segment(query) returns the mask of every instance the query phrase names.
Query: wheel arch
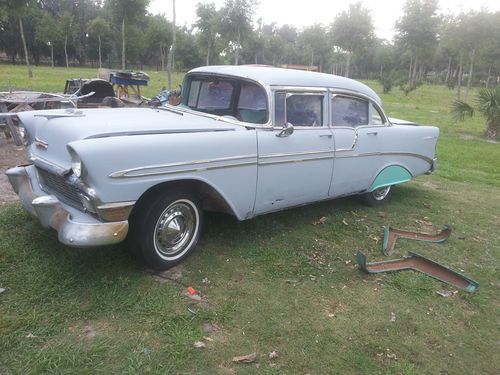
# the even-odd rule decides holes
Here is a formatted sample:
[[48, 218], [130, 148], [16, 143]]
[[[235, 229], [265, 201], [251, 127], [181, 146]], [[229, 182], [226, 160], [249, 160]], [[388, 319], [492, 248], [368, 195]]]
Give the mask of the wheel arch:
[[401, 164], [391, 164], [383, 167], [378, 171], [374, 178], [372, 183], [366, 192], [372, 192], [377, 189], [388, 186], [393, 185], [399, 184], [410, 181], [413, 176], [407, 167]]
[[218, 189], [208, 182], [200, 179], [192, 178], [187, 178], [183, 179], [173, 180], [159, 183], [151, 187], [143, 193], [137, 201], [131, 213], [131, 216], [141, 207], [143, 203], [151, 197], [166, 191], [179, 191], [188, 193], [193, 195], [200, 200], [201, 207], [205, 210], [226, 213], [238, 217], [237, 211], [228, 198]]

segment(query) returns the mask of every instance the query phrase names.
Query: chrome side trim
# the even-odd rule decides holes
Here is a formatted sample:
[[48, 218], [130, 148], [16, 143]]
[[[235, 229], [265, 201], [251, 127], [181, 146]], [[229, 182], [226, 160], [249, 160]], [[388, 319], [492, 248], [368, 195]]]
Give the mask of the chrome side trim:
[[272, 154], [261, 156], [259, 156], [259, 159], [266, 159], [280, 157], [295, 156], [310, 155], [326, 153], [332, 153], [335, 151], [332, 149], [322, 149], [324, 150], [312, 151], [297, 152], [287, 153], [282, 153]]
[[213, 132], [218, 132], [235, 131], [235, 128], [208, 128], [204, 129], [203, 128], [199, 129], [182, 129], [160, 130], [132, 131], [124, 132], [103, 133], [92, 135], [84, 139], [94, 139], [110, 137], [129, 136], [155, 135], [174, 134], [198, 133]]
[[321, 160], [325, 160], [329, 159], [333, 161], [333, 156], [329, 155], [329, 156], [316, 157], [299, 159], [289, 159], [270, 161], [258, 162], [258, 165], [269, 165], [278, 164], [293, 163], [304, 162]]
[[[403, 156], [407, 156], [419, 158], [426, 161], [430, 164], [432, 164], [433, 160], [433, 159], [423, 155], [413, 153], [403, 152], [373, 152], [369, 153], [357, 153], [345, 155], [335, 155], [335, 158], [345, 158], [360, 157], [379, 156], [396, 155]], [[341, 152], [348, 151], [350, 150], [336, 150], [336, 152]]]
[[[359, 136], [357, 128], [347, 128], [354, 131], [354, 137], [353, 142], [350, 148], [340, 149], [336, 149], [335, 151], [337, 152], [352, 151], [355, 147], [357, 143]], [[332, 128], [332, 129], [334, 137], [335, 137], [335, 127]]]
[[255, 165], [257, 162], [240, 162], [242, 163], [237, 163], [225, 165], [217, 166], [213, 166], [194, 168], [176, 170], [172, 171], [168, 171], [148, 172], [138, 174], [130, 175], [124, 174], [126, 173], [116, 172], [110, 175], [111, 178], [127, 178], [144, 177], [164, 175], [185, 173], [200, 172], [218, 169], [237, 167], [244, 166]]
[[[157, 165], [153, 165], [133, 168], [111, 173], [108, 177], [115, 178], [136, 177], [151, 176], [176, 173], [183, 173], [197, 171], [210, 170], [220, 168], [224, 168], [245, 165], [256, 164], [256, 161], [248, 162], [243, 162], [224, 165], [210, 166], [170, 171], [152, 171], [148, 172], [148, 170], [153, 170], [163, 168], [190, 166], [204, 164], [215, 162], [232, 161], [252, 158], [256, 158], [257, 154], [252, 154], [248, 155], [244, 155], [211, 159], [182, 162]], [[139, 173], [131, 175], [134, 172], [142, 172], [144, 173]]]
[[270, 87], [272, 91], [285, 91], [297, 93], [323, 93], [328, 92], [328, 88], [324, 87], [316, 87], [294, 86], [283, 86], [271, 85]]

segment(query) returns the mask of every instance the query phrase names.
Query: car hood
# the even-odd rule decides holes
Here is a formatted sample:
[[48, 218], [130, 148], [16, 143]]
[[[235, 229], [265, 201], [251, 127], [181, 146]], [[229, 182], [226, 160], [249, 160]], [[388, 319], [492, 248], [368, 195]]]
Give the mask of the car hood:
[[66, 146], [73, 141], [95, 138], [133, 136], [175, 133], [225, 131], [241, 129], [241, 127], [203, 115], [164, 108], [116, 108], [112, 109], [59, 110], [22, 112], [18, 114], [28, 134], [30, 141], [28, 152], [31, 159], [43, 161], [61, 169], [61, 172], [70, 168], [71, 158]]

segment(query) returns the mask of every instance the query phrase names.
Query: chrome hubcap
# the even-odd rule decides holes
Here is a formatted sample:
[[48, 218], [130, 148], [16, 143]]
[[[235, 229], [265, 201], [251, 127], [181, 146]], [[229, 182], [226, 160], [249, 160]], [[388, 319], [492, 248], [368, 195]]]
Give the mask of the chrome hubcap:
[[385, 187], [384, 187], [374, 190], [372, 194], [373, 194], [374, 199], [378, 201], [383, 200], [388, 194], [391, 188], [391, 186], [387, 186]]
[[155, 247], [161, 255], [168, 256], [172, 256], [186, 249], [186, 246], [190, 243], [194, 236], [198, 225], [198, 217], [196, 209], [190, 201], [184, 200], [180, 200], [173, 203], [166, 208], [160, 216], [155, 227], [154, 238]]

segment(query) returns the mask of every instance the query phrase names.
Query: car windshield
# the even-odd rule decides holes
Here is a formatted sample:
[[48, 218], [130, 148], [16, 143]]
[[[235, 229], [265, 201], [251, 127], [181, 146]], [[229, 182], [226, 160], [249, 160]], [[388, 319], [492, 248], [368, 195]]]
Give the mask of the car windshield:
[[244, 122], [263, 124], [267, 122], [268, 118], [268, 104], [266, 91], [260, 86], [255, 83], [231, 79], [198, 78], [192, 78], [187, 80], [187, 98], [184, 99], [183, 104], [194, 110], [232, 118]]

